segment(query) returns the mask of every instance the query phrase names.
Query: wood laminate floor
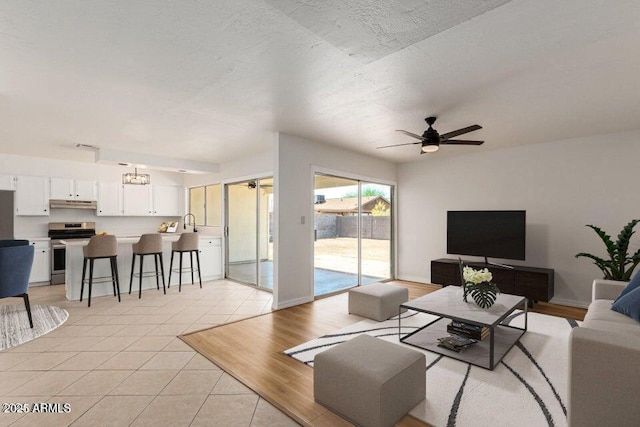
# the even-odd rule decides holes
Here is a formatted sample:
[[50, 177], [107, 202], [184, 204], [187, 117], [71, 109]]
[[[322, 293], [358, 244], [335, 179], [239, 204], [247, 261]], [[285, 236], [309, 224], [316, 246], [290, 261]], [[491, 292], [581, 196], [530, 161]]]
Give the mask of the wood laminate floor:
[[[273, 312], [237, 322], [181, 336], [183, 341], [301, 424], [307, 426], [349, 426], [352, 425], [314, 401], [313, 396], [313, 369], [284, 354], [284, 350], [362, 320], [359, 316], [347, 314], [348, 293], [338, 295], [317, 300], [313, 302]], [[544, 303], [538, 303], [531, 311], [582, 320], [587, 310]], [[395, 281], [391, 283], [408, 287], [410, 300], [440, 289], [440, 285], [432, 285]], [[410, 416], [406, 416], [397, 425], [402, 426], [424, 426], [424, 424]]]

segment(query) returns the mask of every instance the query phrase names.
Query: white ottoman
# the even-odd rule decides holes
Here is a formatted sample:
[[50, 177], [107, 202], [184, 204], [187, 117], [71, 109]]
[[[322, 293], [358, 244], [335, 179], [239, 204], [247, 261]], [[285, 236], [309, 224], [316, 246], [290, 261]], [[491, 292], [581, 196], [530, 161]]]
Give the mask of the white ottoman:
[[360, 426], [371, 427], [390, 427], [426, 397], [426, 366], [424, 354], [414, 350], [367, 335], [361, 335], [316, 355], [314, 361], [314, 400]]
[[385, 283], [375, 283], [354, 288], [349, 291], [349, 313], [379, 321], [383, 321], [398, 314], [399, 305], [408, 301], [408, 289], [403, 287]]

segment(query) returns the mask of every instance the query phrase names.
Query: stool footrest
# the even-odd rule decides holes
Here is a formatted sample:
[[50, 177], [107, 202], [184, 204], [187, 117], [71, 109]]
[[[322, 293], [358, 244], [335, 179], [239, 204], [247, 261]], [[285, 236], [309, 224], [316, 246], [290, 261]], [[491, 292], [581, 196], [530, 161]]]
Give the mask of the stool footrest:
[[[91, 280], [92, 284], [107, 283], [112, 283], [115, 279], [115, 277], [109, 276], [101, 276], [99, 277], [95, 277]], [[88, 284], [90, 280], [91, 279], [87, 278], [83, 280], [83, 282]]]
[[183, 274], [186, 273], [195, 272], [199, 272], [200, 270], [196, 268], [184, 268], [181, 270], [178, 268], [170, 270], [173, 272], [179, 273], [182, 272]]
[[[147, 272], [143, 272], [142, 276], [143, 278], [154, 277], [160, 277], [162, 276], [161, 272], [149, 271], [145, 271]], [[131, 274], [135, 277], [140, 277], [140, 274], [136, 272], [134, 272]]]

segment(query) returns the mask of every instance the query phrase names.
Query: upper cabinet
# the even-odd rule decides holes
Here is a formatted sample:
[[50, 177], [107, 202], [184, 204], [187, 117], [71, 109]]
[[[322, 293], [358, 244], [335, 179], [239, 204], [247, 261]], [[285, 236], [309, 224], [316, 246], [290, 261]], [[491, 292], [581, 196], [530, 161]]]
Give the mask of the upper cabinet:
[[97, 201], [97, 186], [96, 181], [90, 180], [75, 180], [75, 194], [77, 200], [93, 201]]
[[15, 190], [15, 181], [14, 176], [10, 175], [0, 175], [0, 190]]
[[160, 216], [180, 216], [182, 211], [181, 206], [181, 187], [176, 186], [154, 185], [152, 192], [153, 215]]
[[80, 180], [61, 178], [51, 178], [50, 183], [50, 198], [58, 200], [79, 200], [94, 201], [97, 199], [96, 182], [91, 180]]
[[152, 205], [151, 200], [152, 192], [150, 185], [122, 185], [123, 189], [123, 210], [125, 216], [147, 216], [152, 215]]
[[98, 192], [97, 209], [96, 214], [99, 216], [119, 216], [123, 215], [123, 205], [122, 184], [118, 182], [108, 182], [100, 181], [98, 184]]
[[181, 187], [176, 186], [154, 185], [122, 185], [123, 190], [123, 211], [125, 216], [168, 216], [173, 217], [181, 215]]
[[49, 216], [49, 200], [68, 200], [97, 201], [96, 216], [152, 216], [175, 217], [182, 215], [183, 205], [183, 187], [167, 185], [124, 185], [118, 182], [57, 178], [22, 176], [17, 177], [0, 175], [0, 190], [16, 190], [16, 215], [29, 216]]
[[16, 215], [29, 216], [49, 216], [49, 202], [50, 196], [49, 177], [19, 176], [16, 179]]
[[176, 186], [152, 185], [128, 185], [111, 182], [102, 182], [98, 183], [98, 192], [97, 215], [102, 216], [173, 216], [181, 216], [182, 207], [182, 187]]

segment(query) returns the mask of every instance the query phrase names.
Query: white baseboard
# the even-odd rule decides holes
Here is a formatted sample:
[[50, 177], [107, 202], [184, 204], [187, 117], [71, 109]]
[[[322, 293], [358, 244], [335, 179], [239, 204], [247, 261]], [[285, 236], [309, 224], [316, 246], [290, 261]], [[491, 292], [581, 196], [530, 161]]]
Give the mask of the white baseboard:
[[275, 309], [277, 310], [286, 308], [306, 303], [314, 301], [314, 297], [303, 297], [299, 298], [287, 301], [280, 302]]
[[422, 277], [407, 276], [401, 275], [403, 276], [398, 276], [397, 275], [396, 280], [400, 280], [414, 282], [418, 283], [429, 284], [430, 282]]
[[583, 302], [579, 301], [571, 300], [556, 298], [552, 298], [549, 303], [568, 306], [582, 308], [588, 308], [589, 304], [588, 302]]

